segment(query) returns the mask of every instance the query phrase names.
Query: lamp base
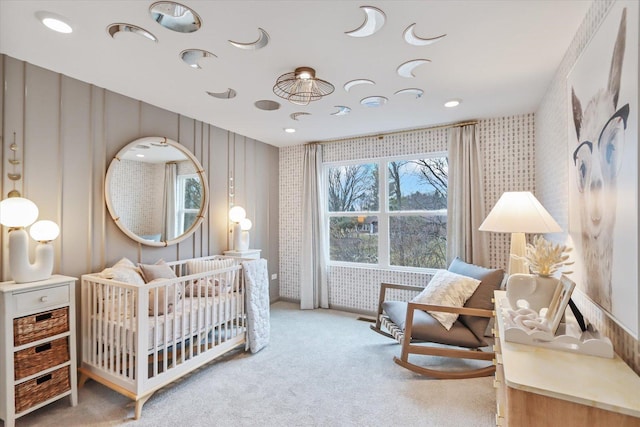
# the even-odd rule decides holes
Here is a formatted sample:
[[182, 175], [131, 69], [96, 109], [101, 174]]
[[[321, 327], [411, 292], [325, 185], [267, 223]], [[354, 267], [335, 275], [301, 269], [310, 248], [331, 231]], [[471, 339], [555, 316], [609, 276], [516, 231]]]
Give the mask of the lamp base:
[[509, 259], [508, 275], [517, 274], [529, 274], [530, 272], [527, 263], [522, 259], [518, 259], [513, 256], [514, 254], [518, 257], [524, 258], [526, 251], [526, 242], [525, 233], [515, 232], [511, 234], [510, 254]]
[[35, 253], [35, 264], [30, 264], [28, 250], [29, 242], [26, 230], [22, 229], [12, 230], [9, 234], [9, 263], [10, 275], [15, 283], [25, 283], [49, 279], [52, 273], [54, 261], [54, 253], [53, 246], [48, 243], [39, 243], [36, 248]]

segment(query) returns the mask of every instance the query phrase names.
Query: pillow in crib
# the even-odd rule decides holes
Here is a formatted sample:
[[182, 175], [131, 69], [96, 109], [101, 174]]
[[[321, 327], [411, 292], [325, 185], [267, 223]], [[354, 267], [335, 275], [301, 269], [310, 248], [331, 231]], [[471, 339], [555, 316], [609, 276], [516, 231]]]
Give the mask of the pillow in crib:
[[[191, 284], [186, 286], [185, 296], [189, 297], [206, 296], [212, 297], [231, 292], [232, 288], [232, 282], [225, 279], [204, 278], [195, 281]], [[226, 273], [226, 275], [230, 275], [230, 273]]]
[[134, 263], [125, 257], [124, 257], [110, 268], [105, 268], [102, 272], [98, 273], [100, 277], [114, 280], [130, 284], [139, 285], [144, 285], [145, 282], [141, 274], [140, 269], [136, 267]]
[[161, 278], [162, 279], [173, 279], [177, 277], [173, 270], [165, 261], [161, 259], [155, 264], [138, 264], [142, 274], [142, 276], [146, 283], [148, 283], [153, 280]]
[[[149, 311], [148, 309], [149, 316], [168, 314], [173, 312], [174, 305], [174, 301], [176, 302], [181, 299], [181, 293], [179, 288], [176, 295], [175, 284], [174, 285], [154, 287], [149, 290]], [[148, 284], [162, 283], [167, 280], [163, 278], [157, 278], [148, 282]], [[156, 292], [157, 294], [157, 311], [156, 308]], [[166, 297], [166, 303], [165, 300], [165, 295]]]

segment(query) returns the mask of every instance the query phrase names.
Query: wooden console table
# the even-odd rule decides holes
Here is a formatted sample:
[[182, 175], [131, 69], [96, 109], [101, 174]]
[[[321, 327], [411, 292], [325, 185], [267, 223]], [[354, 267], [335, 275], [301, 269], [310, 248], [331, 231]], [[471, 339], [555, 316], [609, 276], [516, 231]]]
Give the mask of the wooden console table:
[[509, 342], [504, 340], [504, 326], [501, 315], [503, 304], [508, 304], [505, 291], [495, 291], [496, 325], [495, 335], [496, 371], [494, 384], [497, 390], [497, 405], [496, 424], [502, 426], [561, 426], [565, 427], [640, 426], [640, 377], [616, 355], [613, 359], [584, 355]]

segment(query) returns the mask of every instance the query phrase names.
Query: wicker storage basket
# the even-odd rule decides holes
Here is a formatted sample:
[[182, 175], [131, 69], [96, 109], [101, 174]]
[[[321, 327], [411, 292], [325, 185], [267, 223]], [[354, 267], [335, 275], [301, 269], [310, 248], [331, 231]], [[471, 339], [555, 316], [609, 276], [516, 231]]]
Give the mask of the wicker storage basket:
[[14, 345], [19, 346], [65, 332], [69, 330], [68, 319], [68, 307], [14, 319]]
[[59, 369], [15, 386], [15, 409], [18, 414], [40, 403], [57, 396], [71, 389], [70, 378], [70, 369], [68, 365]]
[[14, 361], [15, 379], [18, 380], [63, 363], [70, 359], [68, 338], [64, 337], [53, 341], [19, 351], [14, 354]]

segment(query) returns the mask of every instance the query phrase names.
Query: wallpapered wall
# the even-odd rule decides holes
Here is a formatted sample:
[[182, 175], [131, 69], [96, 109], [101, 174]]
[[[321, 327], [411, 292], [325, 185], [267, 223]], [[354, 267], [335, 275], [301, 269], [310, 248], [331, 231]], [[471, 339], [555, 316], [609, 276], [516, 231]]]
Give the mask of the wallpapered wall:
[[[490, 210], [504, 191], [534, 190], [534, 114], [528, 114], [480, 121], [477, 126], [480, 147], [483, 153], [485, 175], [484, 181], [486, 213]], [[299, 301], [300, 262], [299, 257], [301, 241], [304, 237], [300, 218], [302, 170], [304, 146], [280, 148], [280, 225], [281, 229], [280, 250], [280, 297]], [[341, 267], [329, 267], [329, 302], [331, 306], [359, 312], [372, 313], [377, 309], [379, 286], [382, 281], [420, 285], [426, 284], [430, 277], [427, 273], [388, 271], [372, 268]], [[323, 161], [327, 162], [446, 151], [448, 136], [448, 129], [427, 129], [382, 136], [370, 136], [324, 144]], [[491, 233], [490, 239], [490, 266], [505, 268], [510, 236]]]
[[[234, 201], [245, 208], [254, 225], [251, 231], [252, 247], [262, 249], [262, 256], [268, 259], [270, 272], [276, 273], [278, 266], [278, 149], [272, 146], [163, 109], [159, 108], [3, 55], [0, 59], [0, 80], [3, 84], [0, 94], [0, 132], [2, 136], [1, 189], [3, 198], [12, 186], [6, 175], [9, 170], [10, 146], [15, 131], [23, 179], [18, 182], [18, 189], [39, 206], [41, 219], [52, 219], [61, 226], [61, 236], [54, 241], [55, 255], [54, 272], [78, 277], [82, 274], [100, 270], [125, 256], [136, 262], [156, 262], [160, 257], [168, 261], [220, 253], [229, 248], [229, 224], [227, 215], [232, 193]], [[179, 142], [192, 152], [202, 165], [209, 180], [210, 200], [207, 215], [202, 225], [190, 238], [170, 247], [160, 248], [141, 245], [131, 240], [119, 230], [109, 215], [104, 199], [104, 181], [108, 165], [116, 153], [128, 143], [143, 136], [164, 136]], [[3, 226], [0, 279], [8, 279], [6, 241], [6, 231]], [[270, 281], [271, 298], [278, 298], [278, 282]], [[235, 179], [233, 192], [229, 188], [230, 175]]]
[[[571, 69], [606, 15], [613, 3], [612, 1], [595, 1], [591, 7], [576, 34], [556, 72], [555, 76], [536, 113], [536, 132], [538, 136], [536, 144], [536, 182], [539, 198], [564, 230], [568, 230], [568, 171], [567, 116], [569, 100], [567, 94], [566, 79]], [[581, 311], [597, 328], [612, 340], [615, 351], [640, 375], [640, 342], [623, 329], [580, 292], [575, 291], [573, 298]], [[564, 234], [557, 239], [562, 242], [568, 236]], [[629, 286], [638, 286], [638, 283], [630, 283]], [[638, 40], [634, 44], [638, 49]], [[639, 139], [635, 136], [636, 144]]]

